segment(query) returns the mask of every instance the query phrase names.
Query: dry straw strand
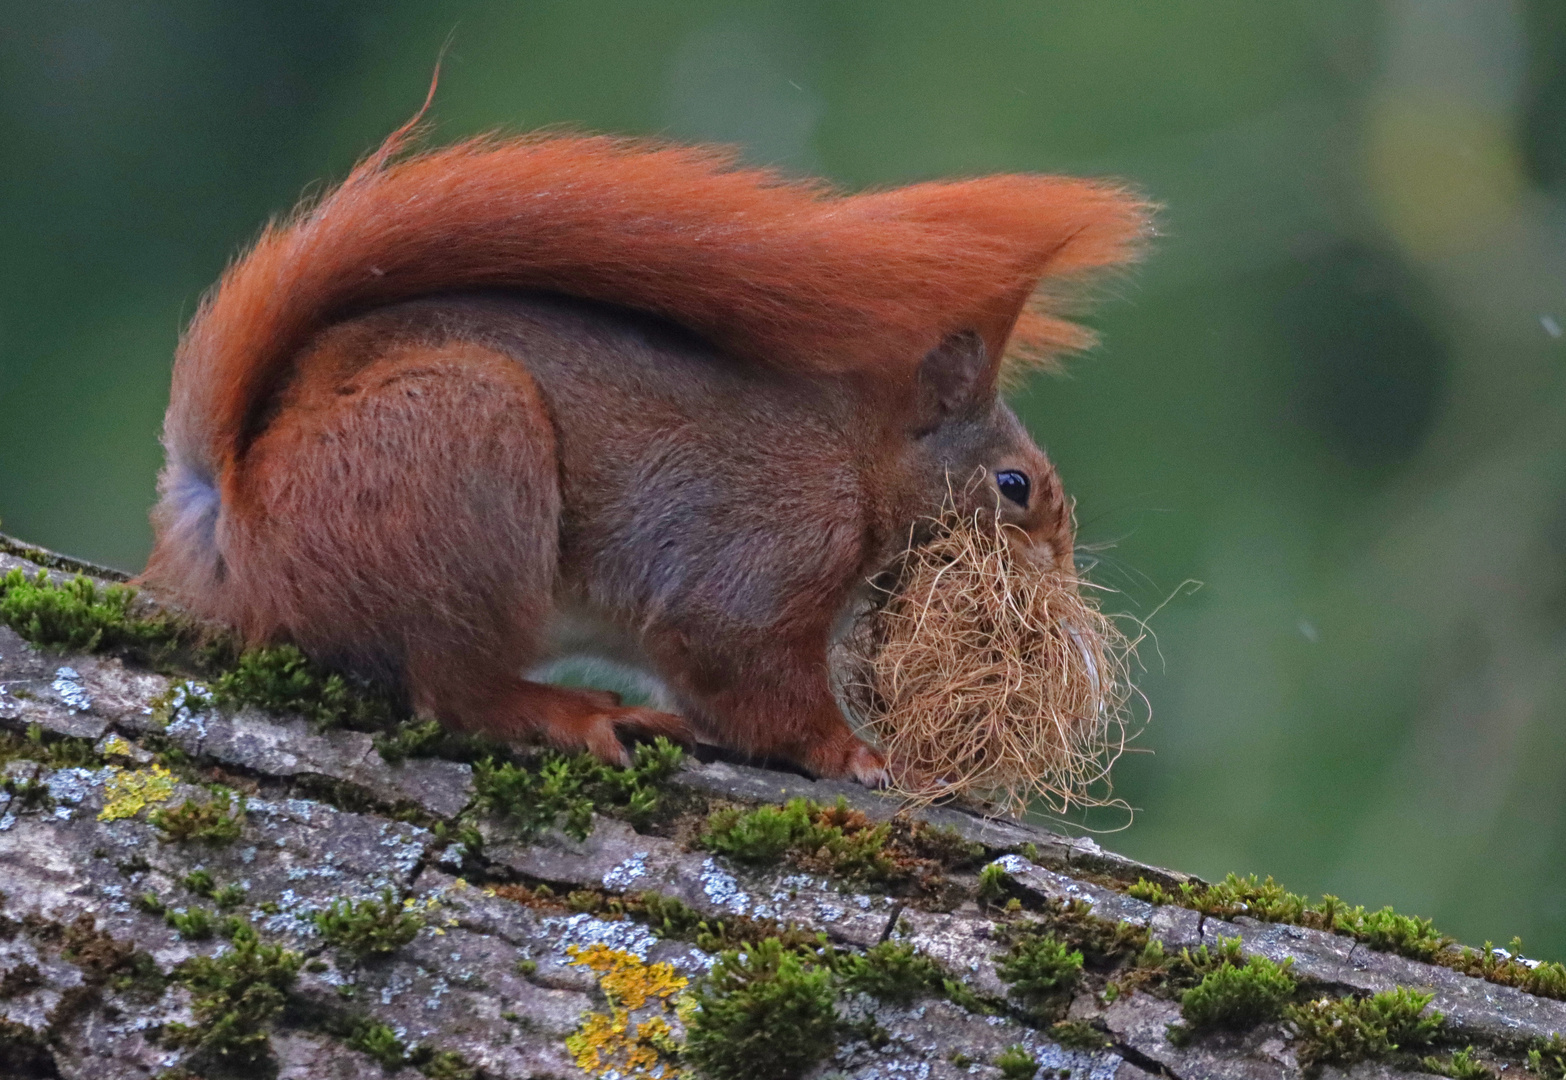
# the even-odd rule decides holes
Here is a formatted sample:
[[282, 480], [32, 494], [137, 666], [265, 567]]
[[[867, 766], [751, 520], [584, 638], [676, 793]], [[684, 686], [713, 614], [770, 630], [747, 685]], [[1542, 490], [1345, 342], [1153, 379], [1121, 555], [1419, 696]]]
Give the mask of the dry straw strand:
[[1109, 795], [1108, 772], [1126, 745], [1134, 691], [1129, 678], [1135, 645], [1100, 608], [1092, 584], [1028, 556], [1024, 533], [981, 515], [965, 516], [949, 508], [903, 556], [895, 581], [844, 643], [849, 671], [844, 690], [850, 706], [893, 765], [893, 789], [917, 804], [948, 795], [976, 795], [1020, 812], [1036, 800], [1058, 815], [1080, 806], [1125, 805]]

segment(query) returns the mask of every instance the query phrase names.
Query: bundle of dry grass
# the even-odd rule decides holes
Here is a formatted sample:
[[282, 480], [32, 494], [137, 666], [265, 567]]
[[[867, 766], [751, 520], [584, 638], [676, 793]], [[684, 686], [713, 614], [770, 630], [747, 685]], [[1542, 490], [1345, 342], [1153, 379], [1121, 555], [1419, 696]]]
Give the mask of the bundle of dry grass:
[[1134, 645], [1099, 608], [1082, 579], [1039, 566], [1014, 552], [1003, 527], [952, 512], [937, 521], [931, 538], [908, 549], [894, 585], [843, 644], [848, 672], [844, 690], [850, 706], [891, 761], [895, 789], [917, 803], [948, 795], [975, 795], [1019, 811], [1038, 798], [1056, 814], [1080, 806], [1122, 805], [1109, 798], [1108, 770], [1125, 747], [1132, 689], [1128, 673]]

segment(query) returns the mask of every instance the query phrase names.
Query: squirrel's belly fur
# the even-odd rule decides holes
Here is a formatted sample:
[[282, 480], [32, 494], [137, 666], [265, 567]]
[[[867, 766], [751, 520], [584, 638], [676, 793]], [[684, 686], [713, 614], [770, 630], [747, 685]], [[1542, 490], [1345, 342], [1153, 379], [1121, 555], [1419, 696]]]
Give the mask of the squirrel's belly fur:
[[[621, 734], [705, 736], [745, 751], [791, 759], [820, 774], [878, 780], [885, 763], [849, 730], [831, 692], [826, 659], [835, 624], [861, 584], [904, 545], [915, 522], [952, 500], [1017, 528], [1047, 559], [1070, 560], [1071, 510], [1052, 467], [997, 395], [1008, 339], [1035, 357], [1086, 343], [1090, 335], [1033, 302], [1040, 283], [1127, 261], [1145, 231], [1146, 206], [1117, 186], [1057, 177], [1004, 176], [849, 196], [736, 166], [719, 151], [564, 136], [473, 142], [402, 159], [402, 131], [336, 189], [263, 235], [203, 304], [180, 344], [164, 434], [167, 456], [145, 584], [257, 642], [290, 640], [316, 657], [400, 684], [417, 708], [452, 725], [505, 738], [540, 737], [622, 762]], [[524, 678], [557, 657], [563, 621], [584, 610], [614, 629], [610, 645], [656, 674], [685, 716]]]

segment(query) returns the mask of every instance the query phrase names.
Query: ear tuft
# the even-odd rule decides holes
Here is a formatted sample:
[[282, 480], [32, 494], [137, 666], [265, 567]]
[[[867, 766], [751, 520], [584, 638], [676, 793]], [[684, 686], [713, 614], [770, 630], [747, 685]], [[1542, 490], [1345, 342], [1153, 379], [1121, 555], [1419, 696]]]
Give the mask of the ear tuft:
[[932, 426], [944, 419], [969, 413], [986, 405], [996, 392], [997, 365], [993, 363], [983, 339], [976, 331], [966, 330], [949, 336], [923, 358], [919, 370], [922, 412]]

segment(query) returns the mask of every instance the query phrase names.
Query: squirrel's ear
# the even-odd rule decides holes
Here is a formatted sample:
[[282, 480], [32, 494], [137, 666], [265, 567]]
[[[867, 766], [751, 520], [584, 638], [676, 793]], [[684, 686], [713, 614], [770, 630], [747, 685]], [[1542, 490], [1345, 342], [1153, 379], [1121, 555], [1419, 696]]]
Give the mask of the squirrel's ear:
[[995, 395], [997, 373], [982, 339], [975, 331], [963, 331], [949, 336], [923, 358], [919, 370], [921, 420], [931, 427], [950, 417], [959, 416], [984, 408]]

